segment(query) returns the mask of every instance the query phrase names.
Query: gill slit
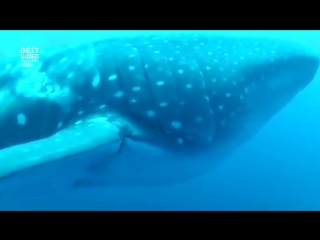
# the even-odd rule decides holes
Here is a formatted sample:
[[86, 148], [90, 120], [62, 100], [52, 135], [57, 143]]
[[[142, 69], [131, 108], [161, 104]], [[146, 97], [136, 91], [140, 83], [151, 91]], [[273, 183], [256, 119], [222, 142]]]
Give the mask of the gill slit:
[[124, 110], [121, 114], [130, 113], [131, 116], [131, 111], [126, 100], [127, 97], [125, 91], [124, 84], [125, 84], [122, 76], [120, 68], [118, 64], [116, 53], [113, 47], [111, 47], [112, 51], [112, 57], [113, 59], [115, 64], [115, 68], [117, 76], [118, 82], [117, 80], [118, 86], [119, 91], [123, 93], [123, 97], [122, 95], [120, 102], [121, 101], [124, 108]]
[[[213, 121], [215, 121], [211, 124], [214, 124], [215, 128], [217, 128], [217, 125], [215, 119], [215, 113], [213, 105], [213, 100], [214, 99], [210, 98], [209, 89], [208, 89], [206, 77], [205, 77], [203, 69], [200, 66], [200, 65], [196, 59], [194, 59], [194, 61], [196, 64], [202, 76], [202, 79], [201, 79], [204, 85], [205, 90], [204, 88], [205, 95], [209, 100], [209, 104], [208, 104], [213, 116], [211, 117], [213, 117]], [[210, 136], [213, 138], [214, 138], [214, 136]], [[215, 129], [214, 131], [216, 131]], [[215, 136], [215, 133], [214, 134]]]
[[[151, 85], [151, 82], [146, 69], [145, 66], [145, 64], [141, 55], [137, 47], [137, 54], [139, 58], [141, 65], [144, 77], [145, 82], [146, 84], [147, 90], [149, 93], [152, 107], [156, 114], [159, 112], [155, 110], [158, 108], [156, 106], [156, 98]], [[157, 121], [155, 120], [157, 117], [156, 115], [154, 119], [153, 118], [154, 127], [156, 128], [156, 132], [160, 132], [159, 129], [159, 125]], [[134, 47], [136, 47], [135, 45]]]

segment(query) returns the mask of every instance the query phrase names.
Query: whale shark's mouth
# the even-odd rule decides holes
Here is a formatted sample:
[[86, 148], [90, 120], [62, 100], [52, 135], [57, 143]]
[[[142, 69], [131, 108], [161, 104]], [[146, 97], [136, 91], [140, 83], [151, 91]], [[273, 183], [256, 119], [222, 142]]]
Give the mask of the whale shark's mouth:
[[[1, 89], [0, 100], [6, 107], [0, 110], [0, 130], [6, 133], [6, 142], [0, 142], [0, 178], [34, 167], [96, 151], [109, 145], [123, 146], [123, 139], [131, 139], [155, 146], [166, 152], [177, 152], [182, 160], [188, 154], [200, 156], [206, 151], [219, 151], [231, 142], [237, 142], [225, 150], [230, 153], [243, 142], [251, 138], [301, 90], [311, 82], [319, 66], [319, 58], [299, 47], [273, 40], [202, 36], [204, 37], [139, 37], [131, 39], [123, 38], [101, 41], [72, 48], [67, 48], [42, 58], [41, 63], [35, 66], [26, 67], [22, 70], [6, 70], [0, 77]], [[109, 154], [116, 156], [118, 149], [113, 149]], [[8, 94], [8, 98], [1, 98], [2, 94]], [[113, 121], [109, 116], [116, 116]], [[8, 79], [14, 80], [10, 85]], [[145, 157], [141, 151], [141, 158]]]

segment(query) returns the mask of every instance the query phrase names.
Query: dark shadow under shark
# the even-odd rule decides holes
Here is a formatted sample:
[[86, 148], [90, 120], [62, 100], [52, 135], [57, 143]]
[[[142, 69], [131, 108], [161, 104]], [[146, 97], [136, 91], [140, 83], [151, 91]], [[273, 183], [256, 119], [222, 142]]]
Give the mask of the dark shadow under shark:
[[[251, 138], [278, 112], [312, 81], [320, 64], [318, 56], [304, 48], [291, 43], [268, 39], [189, 35], [175, 36], [167, 35], [142, 37], [109, 39], [79, 46], [66, 47], [42, 57], [40, 62], [27, 66], [21, 66], [21, 63], [8, 63], [0, 76], [1, 94], [7, 97], [0, 98], [2, 107], [0, 119], [0, 126], [3, 136], [0, 141], [0, 174], [3, 178], [2, 182], [24, 174], [30, 175], [59, 166], [69, 162], [69, 170], [77, 168], [84, 170], [71, 180], [63, 178], [61, 169], [59, 176], [68, 186], [125, 185], [144, 185], [175, 182], [199, 175], [214, 165], [218, 155], [228, 155], [244, 142]], [[112, 150], [104, 150], [110, 145]], [[84, 154], [94, 154], [84, 158]]]

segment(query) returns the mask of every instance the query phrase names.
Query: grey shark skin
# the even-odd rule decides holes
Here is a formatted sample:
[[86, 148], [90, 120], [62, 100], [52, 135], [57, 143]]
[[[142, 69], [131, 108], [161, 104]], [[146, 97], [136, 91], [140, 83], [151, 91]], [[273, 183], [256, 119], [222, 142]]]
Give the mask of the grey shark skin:
[[[44, 57], [39, 64], [17, 70], [6, 70], [2, 76], [11, 77], [10, 91], [14, 100], [19, 97], [25, 99], [25, 107], [14, 104], [15, 108], [22, 112], [26, 120], [20, 130], [22, 134], [30, 128], [28, 118], [31, 107], [37, 112], [36, 102], [42, 102], [41, 108], [56, 109], [55, 118], [45, 119], [44, 114], [38, 111], [39, 125], [47, 121], [47, 127], [22, 142], [17, 136], [10, 138], [11, 146], [0, 151], [1, 161], [10, 161], [22, 149], [33, 149], [33, 154], [24, 154], [26, 158], [35, 158], [34, 163], [17, 162], [11, 165], [3, 164], [3, 181], [25, 174], [29, 175], [49, 169], [58, 169], [65, 164], [79, 170], [78, 176], [69, 181], [62, 177], [62, 171], [57, 170], [59, 177], [72, 186], [123, 185], [143, 185], [169, 183], [183, 180], [200, 175], [214, 166], [219, 156], [226, 156], [257, 133], [265, 124], [311, 82], [317, 71], [319, 64], [319, 58], [304, 48], [290, 43], [277, 40], [212, 36], [189, 36], [157, 36], [110, 39], [76, 47], [69, 47]], [[94, 134], [87, 134], [86, 138], [90, 139], [91, 143], [79, 141], [81, 132], [90, 132], [89, 125], [109, 136], [103, 141]], [[52, 145], [52, 149], [37, 151], [33, 147], [44, 144]], [[7, 109], [0, 120], [7, 122], [7, 118], [14, 115]], [[89, 122], [96, 119], [105, 119], [92, 124], [76, 125], [82, 122]], [[101, 151], [109, 144], [117, 145], [111, 150]], [[80, 158], [84, 152], [94, 155], [90, 158]], [[70, 152], [64, 146], [73, 142]], [[78, 132], [78, 137], [68, 134]], [[114, 127], [119, 130], [109, 132]], [[59, 134], [63, 136], [56, 141]], [[18, 123], [9, 121], [13, 125]]]

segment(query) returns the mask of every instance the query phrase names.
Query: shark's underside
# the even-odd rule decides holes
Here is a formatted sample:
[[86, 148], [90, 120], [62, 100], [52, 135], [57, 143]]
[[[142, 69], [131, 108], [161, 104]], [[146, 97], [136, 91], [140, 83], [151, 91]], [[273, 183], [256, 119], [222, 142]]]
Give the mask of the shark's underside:
[[[84, 169], [89, 175], [85, 177], [75, 177], [70, 186], [90, 186], [98, 174], [100, 184], [136, 184], [161, 183], [190, 178], [208, 170], [220, 154], [225, 155], [237, 148], [240, 144], [249, 139], [299, 92], [310, 83], [317, 71], [319, 63], [318, 57], [302, 47], [286, 42], [264, 39], [188, 35], [186, 36], [157, 36], [111, 39], [78, 46], [69, 46], [43, 56], [40, 62], [25, 66], [20, 63], [9, 63], [0, 76], [1, 93], [0, 101], [2, 106], [0, 120], [0, 128], [4, 136], [0, 141], [0, 176], [5, 180], [33, 168], [55, 162], [74, 162], [77, 169], [77, 159], [89, 152], [99, 152], [99, 156], [94, 159], [86, 158]], [[130, 162], [130, 157], [120, 158], [129, 147], [136, 155], [136, 160]], [[158, 156], [151, 151], [147, 153], [142, 146], [146, 146], [160, 151]], [[116, 146], [110, 150], [109, 145]]]

